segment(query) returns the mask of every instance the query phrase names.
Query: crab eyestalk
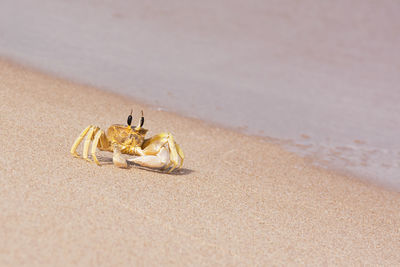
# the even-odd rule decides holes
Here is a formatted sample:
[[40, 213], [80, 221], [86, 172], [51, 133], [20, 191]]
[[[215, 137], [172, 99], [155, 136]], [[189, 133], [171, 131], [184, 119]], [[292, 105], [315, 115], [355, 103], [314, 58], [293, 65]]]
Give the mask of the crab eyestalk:
[[131, 112], [129, 116], [128, 117], [127, 122], [128, 126], [131, 126], [132, 120], [132, 114], [133, 110], [131, 108]]
[[144, 118], [143, 109], [141, 112], [141, 116], [138, 126], [136, 126], [135, 130], [140, 130], [142, 127], [144, 123]]

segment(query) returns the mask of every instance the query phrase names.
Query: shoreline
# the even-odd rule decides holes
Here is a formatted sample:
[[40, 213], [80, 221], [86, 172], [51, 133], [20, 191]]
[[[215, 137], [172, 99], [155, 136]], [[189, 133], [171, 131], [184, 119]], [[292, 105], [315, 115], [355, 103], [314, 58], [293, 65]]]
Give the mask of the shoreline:
[[[103, 88], [165, 107], [178, 113], [239, 128], [247, 133], [287, 139], [306, 147], [284, 146], [289, 150], [301, 155], [327, 160], [340, 169], [346, 169], [360, 177], [367, 176], [381, 184], [387, 184], [400, 190], [400, 145], [398, 138], [400, 119], [400, 91], [396, 89], [400, 83], [400, 79], [396, 67], [400, 62], [397, 51], [400, 46], [399, 29], [389, 26], [400, 24], [399, 16], [400, 4], [389, 0], [377, 5], [372, 1], [355, 1], [350, 5], [334, 1], [323, 4], [305, 3], [300, 6], [293, 0], [282, 3], [253, 2], [248, 4], [207, 1], [183, 5], [178, 1], [157, 5], [119, 1], [112, 3], [82, 3], [70, 4], [63, 1], [41, 1], [33, 3], [26, 0], [15, 1], [5, 0], [0, 11], [0, 31], [4, 35], [0, 44], [0, 54], [9, 56], [18, 62], [25, 63], [76, 82]], [[87, 15], [83, 10], [93, 10]]]
[[[73, 264], [95, 265], [136, 264], [201, 265], [222, 264], [226, 265], [274, 263], [279, 264], [341, 264], [394, 264], [400, 261], [399, 229], [400, 217], [398, 210], [400, 195], [357, 179], [312, 166], [304, 159], [278, 145], [261, 141], [256, 137], [248, 136], [195, 119], [186, 118], [171, 112], [159, 111], [120, 95], [57, 78], [8, 62], [0, 61], [1, 126], [0, 141], [2, 152], [0, 174], [0, 235], [5, 242], [0, 242], [0, 263], [9, 265], [36, 264], [44, 265]], [[133, 167], [127, 170], [119, 169], [109, 164], [100, 167], [72, 157], [69, 153], [69, 149], [77, 135], [89, 124], [96, 124], [103, 129], [113, 123], [124, 123], [128, 110], [133, 107], [135, 112], [144, 109], [149, 136], [164, 131], [171, 131], [187, 156], [183, 171], [172, 176]]]
[[25, 69], [30, 72], [51, 77], [58, 80], [87, 88], [90, 88], [96, 92], [112, 96], [119, 97], [124, 100], [129, 101], [155, 111], [167, 112], [169, 114], [199, 123], [205, 127], [217, 128], [222, 130], [239, 134], [258, 141], [276, 145], [288, 153], [292, 153], [296, 156], [301, 158], [311, 166], [315, 168], [334, 173], [365, 184], [379, 187], [386, 190], [398, 193], [400, 189], [383, 179], [366, 174], [362, 175], [350, 170], [329, 164], [327, 159], [319, 160], [316, 155], [310, 155], [299, 149], [294, 149], [294, 147], [301, 147], [305, 145], [295, 143], [292, 139], [283, 139], [246, 132], [246, 128], [223, 125], [216, 122], [204, 120], [200, 118], [190, 117], [166, 107], [160, 106], [147, 102], [144, 100], [137, 99], [130, 95], [116, 92], [104, 87], [104, 88], [74, 81], [65, 77], [58, 76], [57, 74], [48, 72], [29, 64], [24, 64], [17, 62], [11, 58], [2, 56], [0, 57], [0, 61], [5, 62], [8, 64]]

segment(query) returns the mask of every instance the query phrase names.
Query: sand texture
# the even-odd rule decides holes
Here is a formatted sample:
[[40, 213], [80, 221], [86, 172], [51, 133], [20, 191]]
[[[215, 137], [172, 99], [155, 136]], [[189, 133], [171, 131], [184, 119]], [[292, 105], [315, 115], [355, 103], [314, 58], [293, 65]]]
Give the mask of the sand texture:
[[[0, 266], [53, 266], [74, 265], [87, 266], [150, 265], [264, 265], [269, 264], [284, 265], [345, 265], [381, 264], [391, 266], [400, 264], [400, 195], [356, 180], [310, 166], [305, 160], [273, 144], [201, 122], [151, 108], [124, 97], [54, 78], [2, 61], [0, 69]], [[100, 167], [69, 155], [69, 148], [77, 136], [88, 124], [95, 124], [104, 129], [113, 123], [124, 123], [132, 107], [137, 114], [144, 108], [146, 119], [145, 125], [151, 135], [166, 131], [172, 132], [187, 156], [181, 172], [170, 175], [136, 168], [120, 169], [110, 164], [110, 154], [103, 154], [104, 165]]]

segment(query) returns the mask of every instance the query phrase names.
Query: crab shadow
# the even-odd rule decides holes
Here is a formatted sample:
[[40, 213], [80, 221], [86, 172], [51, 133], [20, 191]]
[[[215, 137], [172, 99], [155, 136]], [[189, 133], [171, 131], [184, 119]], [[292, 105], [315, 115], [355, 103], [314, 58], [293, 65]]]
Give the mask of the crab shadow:
[[[188, 169], [186, 168], [176, 169], [170, 173], [164, 170], [159, 169], [155, 169], [141, 166], [134, 163], [128, 161], [128, 169], [139, 169], [148, 171], [161, 174], [170, 175], [188, 175], [194, 172], [194, 170]], [[113, 163], [112, 158], [108, 157], [100, 156], [98, 156], [98, 159], [101, 164], [101, 166], [106, 165], [113, 165]]]

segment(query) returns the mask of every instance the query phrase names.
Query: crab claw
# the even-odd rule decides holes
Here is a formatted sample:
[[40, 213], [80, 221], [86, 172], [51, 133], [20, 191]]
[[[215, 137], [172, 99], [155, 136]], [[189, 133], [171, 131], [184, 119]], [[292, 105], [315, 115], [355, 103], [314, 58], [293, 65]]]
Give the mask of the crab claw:
[[113, 162], [115, 166], [122, 168], [127, 168], [128, 166], [127, 161], [122, 157], [121, 152], [119, 146], [115, 144], [113, 147]]
[[168, 173], [172, 172], [175, 168], [181, 168], [184, 159], [184, 155], [178, 144], [176, 144], [172, 135], [168, 133], [162, 133], [157, 135], [146, 141], [142, 156], [136, 157], [127, 160], [141, 166], [153, 168], [169, 169]]

